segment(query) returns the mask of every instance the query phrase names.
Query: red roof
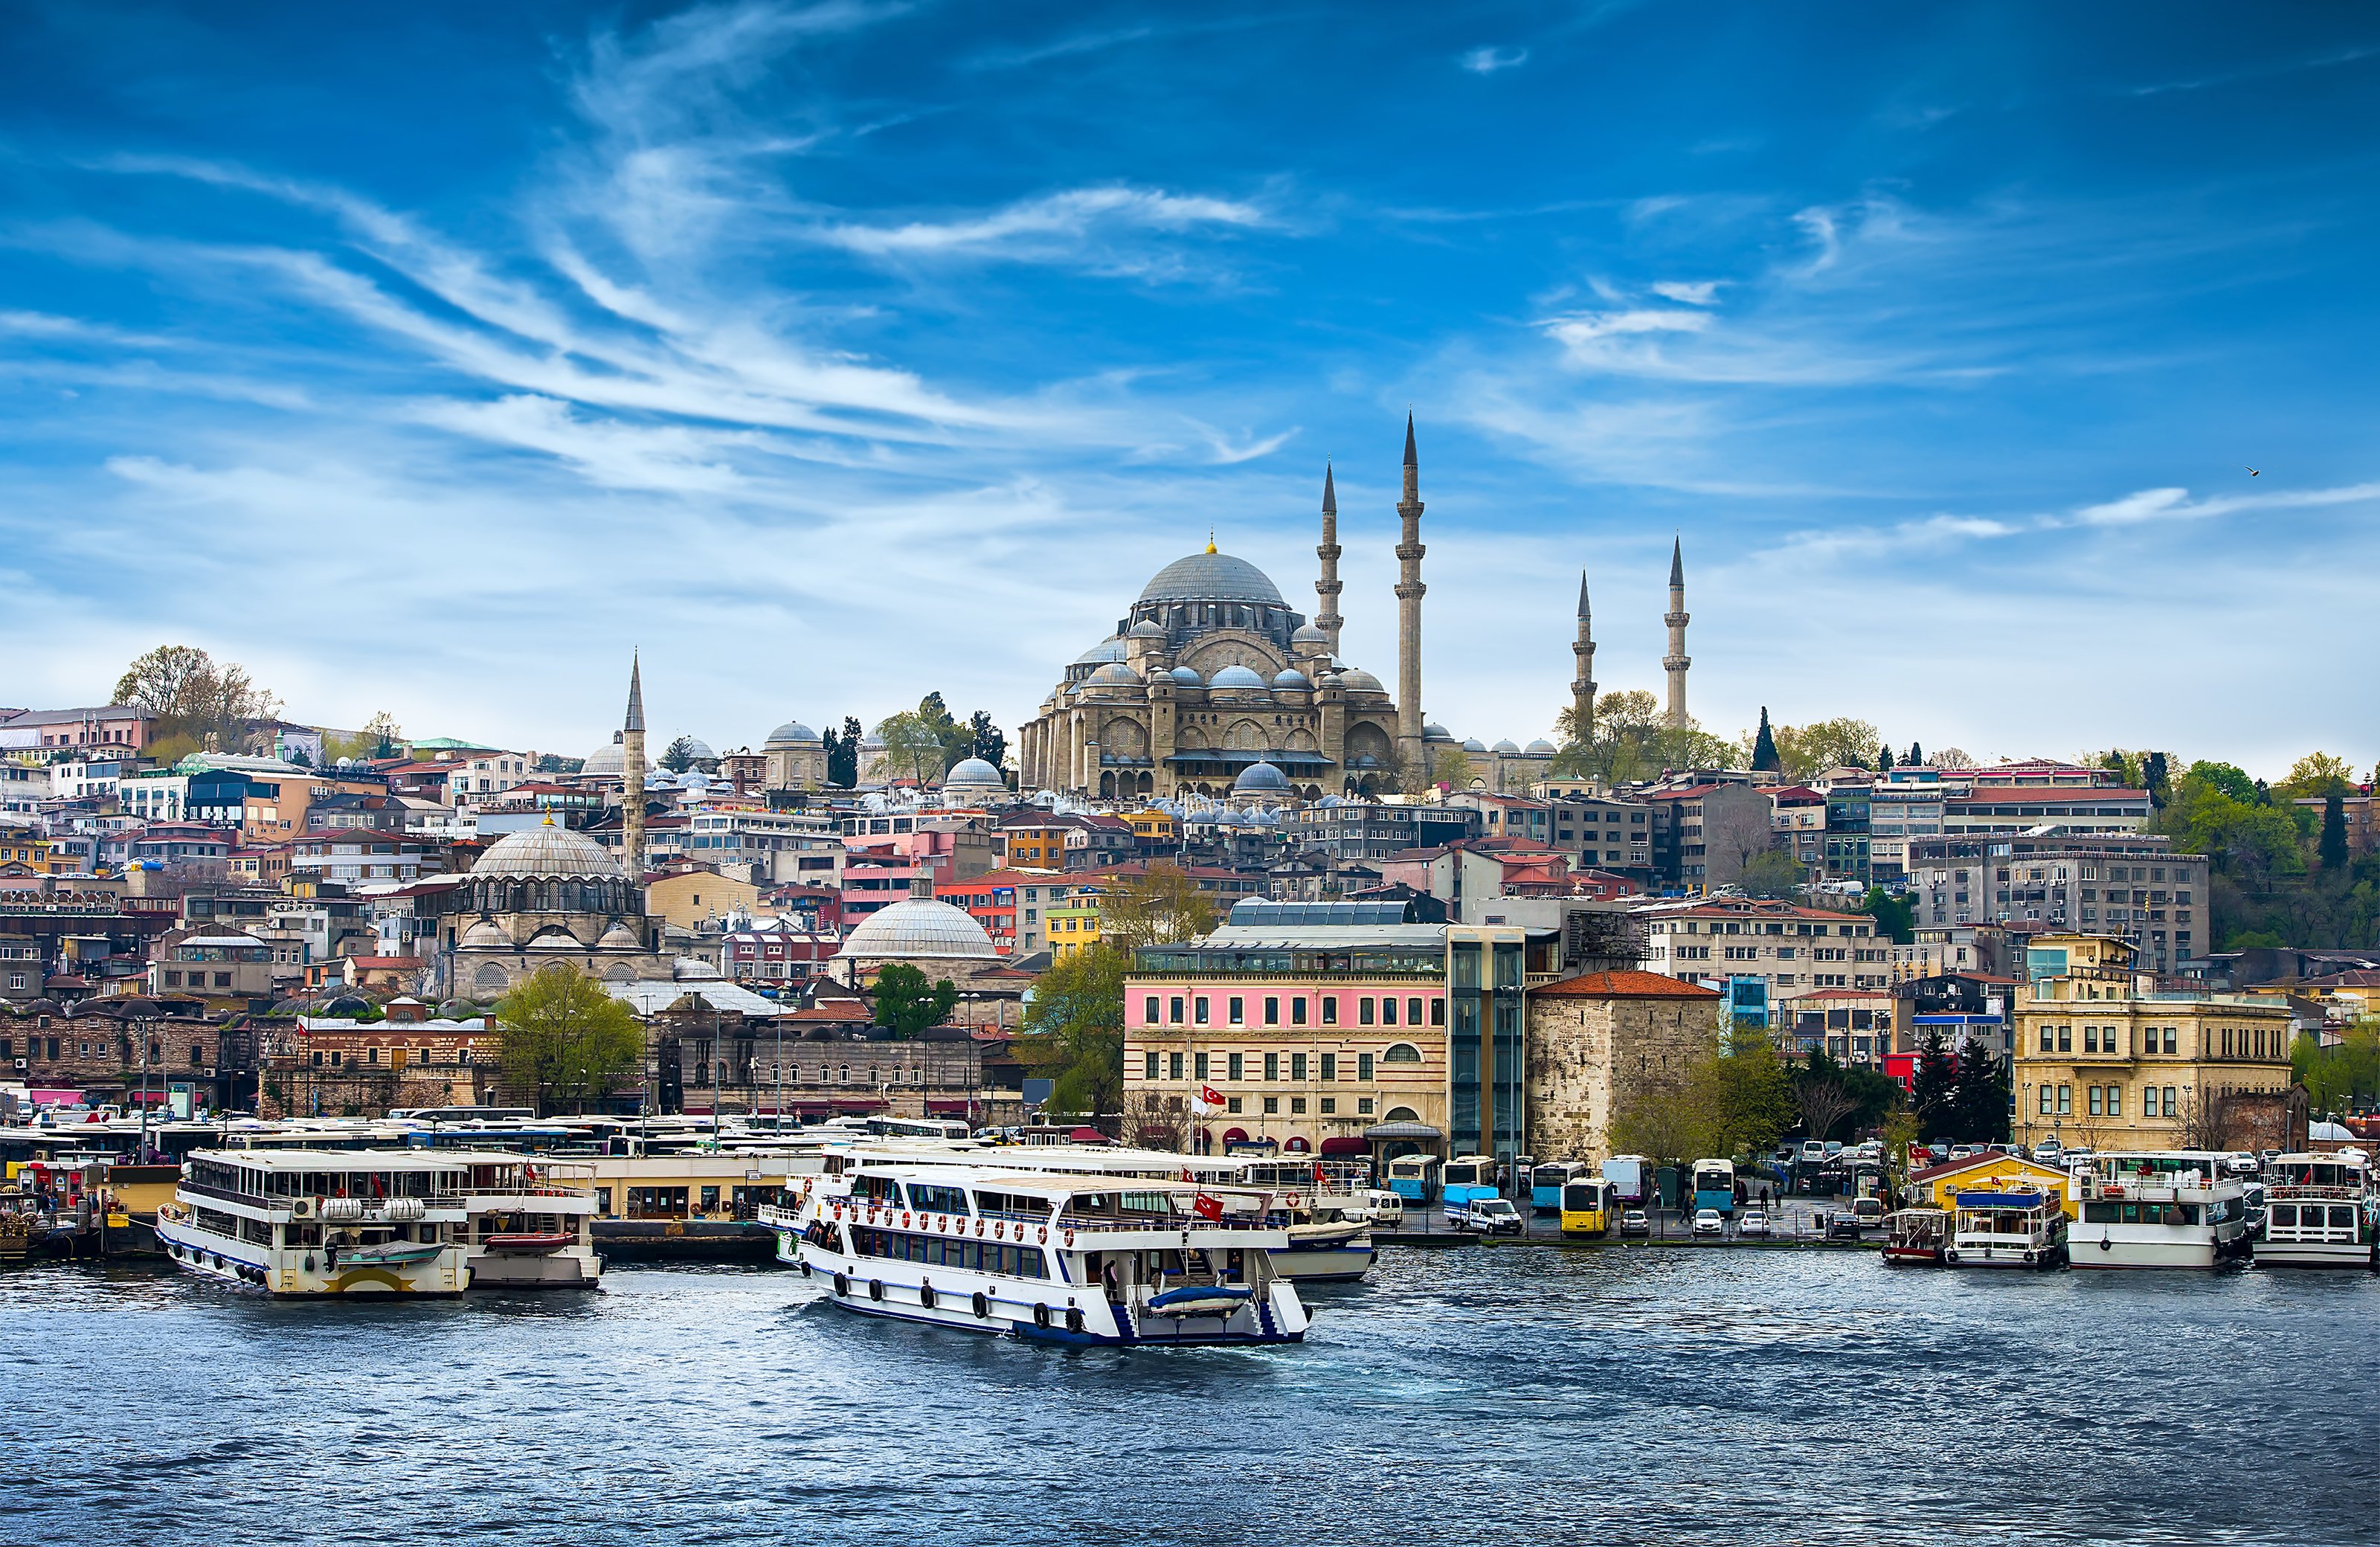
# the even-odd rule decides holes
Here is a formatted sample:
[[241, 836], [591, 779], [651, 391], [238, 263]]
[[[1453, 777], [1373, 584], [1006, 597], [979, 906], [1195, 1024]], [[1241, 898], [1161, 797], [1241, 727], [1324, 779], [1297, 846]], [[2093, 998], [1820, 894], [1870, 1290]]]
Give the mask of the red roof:
[[1640, 970], [1615, 970], [1584, 974], [1529, 991], [1535, 996], [1618, 998], [1660, 998], [1716, 1000], [1725, 997], [1718, 992], [1694, 982]]

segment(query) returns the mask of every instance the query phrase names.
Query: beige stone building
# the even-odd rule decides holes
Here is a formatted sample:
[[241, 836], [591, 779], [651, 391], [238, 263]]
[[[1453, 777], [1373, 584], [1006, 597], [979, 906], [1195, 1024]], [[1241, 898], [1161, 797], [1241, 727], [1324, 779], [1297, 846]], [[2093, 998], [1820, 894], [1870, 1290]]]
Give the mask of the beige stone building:
[[1635, 1099], [1675, 1085], [1695, 1061], [1717, 1053], [1723, 995], [1698, 984], [1652, 972], [1623, 970], [1591, 973], [1535, 988], [1527, 998], [1527, 1144], [1538, 1160], [1575, 1160], [1596, 1164], [1612, 1155], [1611, 1123]]
[[2014, 1137], [2026, 1145], [2050, 1139], [2101, 1150], [2267, 1148], [2285, 1144], [2301, 1102], [2293, 1090], [2291, 1013], [2286, 1005], [2240, 995], [2154, 992], [2151, 979], [2135, 971], [2138, 948], [2125, 940], [2099, 934], [2036, 935], [2028, 950], [2029, 982], [2021, 990], [2014, 1062]]
[[677, 872], [649, 883], [644, 889], [648, 914], [660, 916], [674, 927], [690, 931], [734, 912], [753, 913], [758, 908], [760, 888], [747, 881], [729, 877], [713, 871], [698, 869]]

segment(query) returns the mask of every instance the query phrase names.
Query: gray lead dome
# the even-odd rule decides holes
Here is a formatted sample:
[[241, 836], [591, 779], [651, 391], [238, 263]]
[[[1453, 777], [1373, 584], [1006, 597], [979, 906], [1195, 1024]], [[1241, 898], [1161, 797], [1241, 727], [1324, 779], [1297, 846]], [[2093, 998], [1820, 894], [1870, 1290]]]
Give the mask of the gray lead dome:
[[1231, 602], [1281, 606], [1283, 600], [1273, 581], [1248, 561], [1220, 553], [1201, 553], [1185, 556], [1166, 566], [1147, 584], [1139, 598], [1141, 603], [1173, 602]]

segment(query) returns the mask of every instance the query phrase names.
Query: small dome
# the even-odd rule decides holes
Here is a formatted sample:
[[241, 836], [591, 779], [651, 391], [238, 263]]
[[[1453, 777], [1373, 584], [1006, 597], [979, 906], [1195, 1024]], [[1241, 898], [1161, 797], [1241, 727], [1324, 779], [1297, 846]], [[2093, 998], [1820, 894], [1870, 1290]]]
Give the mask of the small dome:
[[721, 980], [722, 974], [712, 964], [699, 958], [681, 956], [672, 960], [672, 980], [678, 981], [714, 981]]
[[1504, 738], [1496, 743], [1493, 749], [1496, 753], [1510, 755], [1519, 755], [1520, 748], [1509, 738]]
[[1162, 626], [1151, 620], [1143, 619], [1133, 626], [1126, 633], [1126, 639], [1155, 639], [1161, 640], [1167, 637], [1167, 631]]
[[1141, 679], [1130, 667], [1120, 662], [1111, 662], [1101, 665], [1089, 676], [1088, 682], [1095, 685], [1112, 686], [1137, 686]]
[[880, 737], [871, 732], [864, 736], [860, 744], [864, 749], [882, 749], [886, 744]]
[[1312, 684], [1303, 674], [1294, 669], [1286, 669], [1273, 678], [1271, 686], [1276, 688], [1303, 689], [1310, 688]]
[[1203, 686], [1203, 679], [1195, 668], [1185, 665], [1182, 665], [1172, 669], [1169, 675], [1174, 683], [1193, 687]]
[[614, 921], [599, 939], [596, 949], [600, 951], [631, 953], [642, 952], [644, 946], [635, 934], [621, 922]]
[[1000, 771], [986, 760], [970, 757], [955, 764], [944, 777], [944, 787], [974, 786], [978, 786], [1004, 787], [1005, 782]]
[[[708, 744], [698, 737], [686, 737], [683, 738], [683, 749], [692, 762], [717, 761], [717, 754]], [[678, 745], [674, 741], [673, 746]]]
[[764, 743], [764, 749], [798, 745], [822, 745], [822, 738], [807, 725], [797, 721], [789, 721], [771, 730]]
[[1234, 556], [1211, 551], [1190, 554], [1169, 565], [1148, 582], [1138, 599], [1142, 603], [1170, 602], [1233, 602], [1280, 605], [1283, 601], [1275, 584], [1251, 563]]
[[1339, 686], [1348, 690], [1386, 691], [1381, 683], [1374, 675], [1360, 669], [1344, 669], [1338, 674]]
[[1292, 643], [1328, 646], [1329, 639], [1327, 633], [1315, 624], [1309, 622], [1300, 627], [1292, 635]]
[[1533, 756], [1550, 756], [1555, 754], [1559, 749], [1544, 738], [1538, 738], [1532, 741], [1525, 749], [1526, 753]]
[[475, 875], [502, 879], [622, 879], [625, 873], [621, 865], [601, 844], [584, 834], [561, 826], [540, 825], [506, 834], [489, 847], [472, 868]]
[[1290, 786], [1282, 772], [1269, 762], [1260, 761], [1242, 772], [1234, 781], [1232, 787], [1234, 794], [1286, 794]]
[[481, 920], [475, 923], [460, 936], [459, 947], [468, 949], [509, 949], [513, 943], [509, 936], [491, 920]]
[[1427, 723], [1424, 727], [1423, 737], [1425, 741], [1452, 743], [1455, 739], [1443, 726], [1434, 723]]
[[1080, 654], [1075, 661], [1075, 665], [1095, 665], [1113, 662], [1122, 662], [1125, 656], [1125, 648], [1122, 638], [1111, 637]]
[[535, 953], [576, 953], [586, 949], [583, 943], [565, 930], [555, 927], [541, 932], [527, 944], [526, 950]]
[[981, 925], [965, 911], [936, 899], [912, 896], [864, 918], [846, 938], [837, 955], [845, 958], [968, 957], [994, 958], [998, 954]]
[[1209, 679], [1208, 686], [1217, 688], [1245, 688], [1263, 689], [1267, 683], [1258, 674], [1245, 665], [1233, 664], [1223, 667]]
[[1488, 749], [1481, 741], [1475, 737], [1465, 739], [1463, 743], [1463, 749], [1467, 752], [1485, 752]]

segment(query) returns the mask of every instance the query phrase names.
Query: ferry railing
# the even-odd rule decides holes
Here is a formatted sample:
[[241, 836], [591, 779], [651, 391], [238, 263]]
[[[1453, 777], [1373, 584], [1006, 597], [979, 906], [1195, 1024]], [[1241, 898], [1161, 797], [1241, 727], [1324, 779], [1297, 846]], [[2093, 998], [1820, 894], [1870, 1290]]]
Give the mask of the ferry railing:
[[[1115, 1231], [1138, 1230], [1175, 1231], [1184, 1229], [1277, 1230], [1282, 1227], [1257, 1216], [1226, 1213], [1221, 1221], [1210, 1221], [1194, 1213], [1132, 1215], [1087, 1214], [1074, 1212], [1046, 1213], [1008, 1211], [985, 1211], [971, 1214], [947, 1213], [949, 1218], [1062, 1229]], [[882, 1215], [889, 1211], [896, 1220], [905, 1213], [912, 1219], [945, 1217], [944, 1212], [852, 1200], [846, 1205], [846, 1213], [855, 1203], [862, 1212], [861, 1224], [866, 1224], [866, 1212], [872, 1209], [879, 1216], [877, 1226], [882, 1227]], [[795, 1212], [787, 1210], [784, 1216], [790, 1221]]]

